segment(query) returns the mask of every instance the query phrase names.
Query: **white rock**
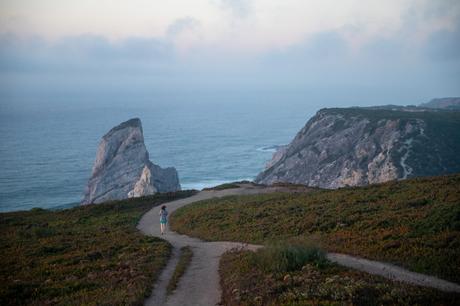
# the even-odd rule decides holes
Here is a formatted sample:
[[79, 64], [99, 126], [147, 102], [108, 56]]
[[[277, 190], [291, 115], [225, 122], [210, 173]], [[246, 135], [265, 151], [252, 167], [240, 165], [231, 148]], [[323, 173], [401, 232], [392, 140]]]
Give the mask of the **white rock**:
[[139, 118], [135, 118], [122, 123], [109, 131], [102, 139], [99, 145], [91, 177], [86, 188], [84, 197], [82, 204], [98, 203], [106, 201], [124, 199], [130, 197], [135, 197], [153, 194], [157, 192], [167, 192], [180, 190], [180, 186], [177, 171], [173, 168], [168, 168], [164, 169], [150, 162], [148, 153], [145, 146], [141, 122]]

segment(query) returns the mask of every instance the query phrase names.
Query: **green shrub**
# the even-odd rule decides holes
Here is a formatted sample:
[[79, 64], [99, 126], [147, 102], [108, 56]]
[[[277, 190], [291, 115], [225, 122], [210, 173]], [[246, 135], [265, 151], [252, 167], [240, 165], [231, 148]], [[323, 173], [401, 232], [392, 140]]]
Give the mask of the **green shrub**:
[[327, 260], [325, 257], [325, 253], [317, 247], [307, 243], [297, 242], [292, 243], [286, 242], [277, 242], [269, 245], [259, 250], [252, 255], [253, 264], [263, 271], [270, 272], [278, 272], [276, 273], [288, 272], [300, 269], [303, 266], [308, 263], [313, 264], [319, 267], [323, 267], [327, 264]]

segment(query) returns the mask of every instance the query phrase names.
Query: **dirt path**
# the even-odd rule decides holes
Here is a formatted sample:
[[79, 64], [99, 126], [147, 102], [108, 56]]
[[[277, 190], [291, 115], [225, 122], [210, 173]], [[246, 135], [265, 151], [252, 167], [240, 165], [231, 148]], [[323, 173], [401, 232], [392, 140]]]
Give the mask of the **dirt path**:
[[[137, 227], [145, 234], [162, 238], [171, 243], [174, 249], [172, 256], [159, 278], [150, 297], [145, 301], [145, 305], [215, 305], [220, 302], [221, 291], [219, 280], [218, 269], [220, 256], [226, 251], [236, 247], [242, 247], [253, 250], [259, 248], [260, 246], [231, 242], [207, 242], [184, 235], [169, 231], [165, 235], [161, 235], [159, 227], [159, 207], [155, 207], [143, 215]], [[434, 277], [412, 272], [390, 264], [364, 259], [342, 254], [328, 253], [328, 259], [341, 265], [369, 273], [383, 276], [390, 279], [409, 283], [417, 285], [431, 287], [446, 291], [460, 292], [460, 286]], [[281, 188], [264, 188], [248, 185], [243, 188], [222, 190], [223, 191], [203, 191], [191, 197], [167, 203], [167, 209], [170, 214], [179, 208], [197, 201], [218, 197], [233, 195], [245, 195], [285, 191]], [[166, 287], [177, 263], [180, 248], [187, 245], [191, 246], [194, 254], [190, 265], [180, 280], [177, 289], [166, 299]]]

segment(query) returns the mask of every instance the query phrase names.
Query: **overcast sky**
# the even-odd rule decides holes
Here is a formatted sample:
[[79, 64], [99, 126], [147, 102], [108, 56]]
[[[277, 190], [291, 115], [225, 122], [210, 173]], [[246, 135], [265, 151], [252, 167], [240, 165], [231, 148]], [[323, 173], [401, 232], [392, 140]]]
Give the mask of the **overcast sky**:
[[162, 99], [179, 92], [210, 93], [235, 92], [256, 94], [305, 93], [305, 100], [324, 97], [333, 104], [364, 103], [375, 104], [385, 102], [399, 104], [419, 103], [433, 97], [460, 95], [460, 1], [456, 0], [320, 0], [170, 0], [166, 1], [146, 0], [115, 1], [101, 0], [64, 1], [60, 0], [0, 0], [0, 102], [2, 107], [29, 107], [33, 101], [62, 101], [57, 103], [71, 103], [69, 97], [154, 97], [161, 94]]

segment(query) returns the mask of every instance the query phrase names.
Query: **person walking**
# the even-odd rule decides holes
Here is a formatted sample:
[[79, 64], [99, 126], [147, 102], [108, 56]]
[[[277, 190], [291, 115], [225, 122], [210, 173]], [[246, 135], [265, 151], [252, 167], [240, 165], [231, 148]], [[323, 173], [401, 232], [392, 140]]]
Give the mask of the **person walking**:
[[167, 213], [166, 207], [164, 204], [161, 208], [159, 213], [160, 217], [160, 224], [161, 234], [163, 235], [165, 233], [167, 221], [168, 211]]

